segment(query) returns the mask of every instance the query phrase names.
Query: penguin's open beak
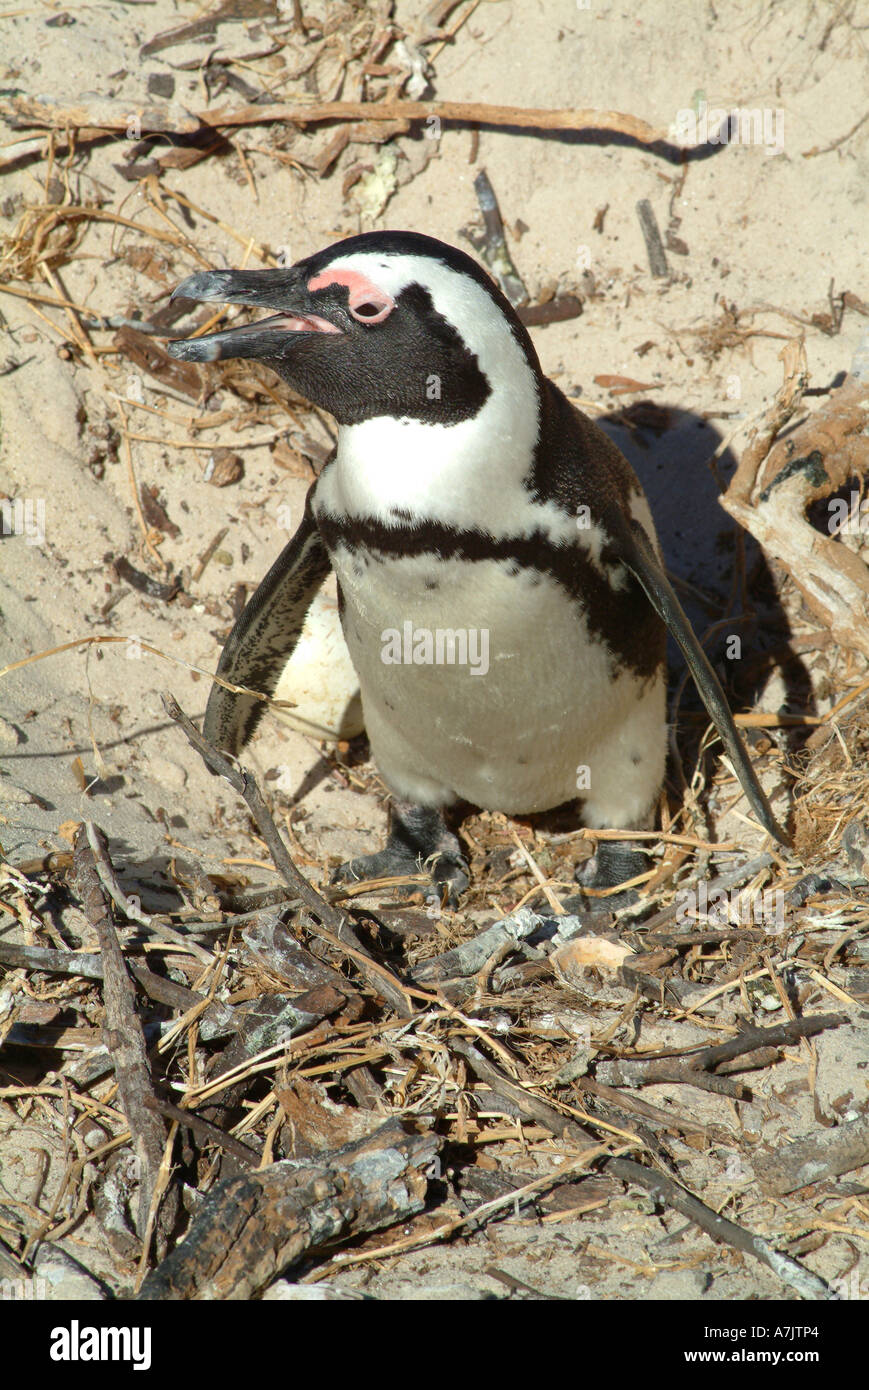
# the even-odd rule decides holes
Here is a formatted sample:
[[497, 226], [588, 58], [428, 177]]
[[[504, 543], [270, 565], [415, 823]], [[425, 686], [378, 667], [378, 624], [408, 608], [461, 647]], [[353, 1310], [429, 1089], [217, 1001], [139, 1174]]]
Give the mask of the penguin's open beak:
[[304, 276], [294, 267], [286, 269], [270, 269], [255, 271], [210, 271], [196, 273], [184, 280], [173, 292], [172, 298], [181, 297], [198, 301], [212, 301], [278, 309], [278, 313], [262, 320], [195, 338], [172, 341], [166, 346], [170, 356], [187, 361], [213, 361], [223, 358], [277, 358], [283, 356], [296, 340], [315, 333], [340, 334], [343, 330], [323, 314], [323, 303], [307, 289]]

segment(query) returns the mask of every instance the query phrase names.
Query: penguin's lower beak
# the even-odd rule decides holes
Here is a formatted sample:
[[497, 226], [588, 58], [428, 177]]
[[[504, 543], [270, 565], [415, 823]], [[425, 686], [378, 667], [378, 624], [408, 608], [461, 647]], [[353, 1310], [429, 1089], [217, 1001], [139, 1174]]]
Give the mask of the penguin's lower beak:
[[196, 273], [184, 280], [173, 292], [172, 298], [181, 297], [197, 301], [212, 301], [278, 309], [278, 313], [262, 320], [195, 338], [175, 340], [166, 345], [171, 357], [191, 361], [213, 361], [223, 358], [280, 358], [299, 339], [315, 333], [340, 334], [343, 329], [322, 314], [323, 304], [307, 288], [304, 279], [295, 268], [252, 271], [212, 271]]

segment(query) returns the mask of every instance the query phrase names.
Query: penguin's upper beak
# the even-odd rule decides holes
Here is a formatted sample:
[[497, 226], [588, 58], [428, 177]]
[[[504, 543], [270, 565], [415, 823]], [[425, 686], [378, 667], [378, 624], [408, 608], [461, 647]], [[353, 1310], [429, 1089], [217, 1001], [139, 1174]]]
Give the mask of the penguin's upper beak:
[[213, 361], [223, 358], [275, 358], [283, 356], [296, 340], [315, 333], [340, 334], [343, 330], [322, 312], [330, 307], [308, 290], [305, 275], [296, 267], [285, 269], [210, 271], [195, 273], [178, 285], [171, 296], [200, 301], [212, 301], [278, 309], [278, 313], [262, 320], [195, 338], [175, 340], [166, 345], [169, 354], [175, 358], [191, 361]]

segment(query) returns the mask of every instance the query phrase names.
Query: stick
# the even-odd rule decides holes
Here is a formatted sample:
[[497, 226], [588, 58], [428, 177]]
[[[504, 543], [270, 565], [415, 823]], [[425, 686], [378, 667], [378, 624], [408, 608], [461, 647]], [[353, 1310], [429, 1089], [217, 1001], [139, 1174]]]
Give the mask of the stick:
[[144, 927], [159, 938], [171, 942], [192, 954], [204, 965], [211, 966], [215, 962], [213, 954], [167, 924], [143, 912], [136, 902], [126, 896], [119, 884], [108, 854], [107, 844], [101, 832], [90, 822], [85, 822], [87, 838], [99, 878], [104, 889], [124, 916]]
[[667, 277], [669, 270], [666, 255], [654, 211], [648, 198], [637, 202], [636, 209], [647, 250], [651, 273], [655, 277]]
[[219, 1299], [249, 1299], [308, 1252], [338, 1239], [345, 1239], [406, 1221], [424, 1208], [428, 1174], [441, 1142], [434, 1134], [406, 1134], [398, 1120], [389, 1120], [367, 1139], [306, 1161], [279, 1161], [264, 1169], [225, 1180], [206, 1199], [183, 1243], [147, 1278], [138, 1297], [142, 1300]]
[[[97, 953], [70, 952], [0, 941], [0, 964], [24, 969], [96, 980], [104, 979], [103, 958]], [[205, 996], [158, 974], [132, 960], [125, 960], [127, 968], [150, 998], [157, 1002], [186, 1011], [206, 1001]], [[233, 1009], [219, 1001], [213, 1001], [201, 1016], [201, 1022], [207, 1026], [208, 1040], [236, 1031], [241, 1024]]]
[[654, 1198], [680, 1212], [714, 1239], [756, 1259], [767, 1266], [781, 1281], [796, 1291], [801, 1298], [816, 1300], [832, 1300], [837, 1297], [823, 1280], [813, 1274], [797, 1261], [778, 1251], [763, 1238], [719, 1215], [688, 1190], [666, 1175], [650, 1169], [631, 1159], [613, 1157], [603, 1165], [607, 1171], [646, 1190]]
[[427, 985], [458, 977], [474, 976], [484, 967], [494, 953], [504, 945], [516, 950], [520, 941], [531, 934], [539, 927], [541, 919], [528, 909], [524, 908], [485, 929], [469, 940], [442, 954], [422, 962], [411, 970], [412, 978], [418, 983]]
[[668, 1058], [646, 1060], [620, 1059], [601, 1063], [598, 1069], [598, 1078], [607, 1084], [632, 1088], [655, 1084], [685, 1084], [730, 1095], [737, 1099], [746, 1097], [740, 1083], [730, 1083], [722, 1076], [710, 1073], [712, 1068], [740, 1057], [747, 1059], [758, 1050], [785, 1046], [847, 1022], [847, 1017], [840, 1014], [828, 1014], [795, 1020], [768, 1028], [749, 1028], [727, 1042], [691, 1054], [681, 1063], [675, 1063]]
[[[166, 1131], [159, 1118], [147, 1105], [147, 1098], [153, 1096], [144, 1035], [135, 1006], [135, 991], [126, 969], [123, 955], [100, 882], [91, 843], [96, 842], [107, 857], [105, 837], [92, 822], [85, 822], [77, 829], [74, 845], [75, 876], [85, 915], [98, 934], [103, 961], [106, 1020], [104, 1039], [113, 1061], [122, 1106], [130, 1128], [134, 1150], [141, 1166], [137, 1229], [141, 1236], [146, 1226], [152, 1193], [156, 1185], [166, 1138]], [[175, 1203], [163, 1208], [171, 1226], [175, 1216]]]
[[188, 1128], [202, 1140], [218, 1145], [246, 1167], [257, 1166], [260, 1161], [260, 1156], [256, 1151], [232, 1136], [226, 1133], [210, 1122], [196, 1115], [193, 1111], [176, 1106], [169, 1102], [150, 1096], [145, 1102], [149, 1109], [177, 1122], [180, 1126]]
[[322, 925], [313, 927], [318, 935], [341, 949], [353, 959], [369, 985], [384, 996], [395, 1012], [407, 1018], [414, 1012], [401, 985], [389, 971], [372, 959], [361, 944], [348, 920], [322, 896], [295, 866], [280, 836], [256, 781], [250, 772], [235, 767], [202, 736], [171, 695], [167, 693], [162, 696], [162, 703], [169, 717], [180, 726], [186, 737], [212, 772], [225, 778], [246, 803], [277, 867], [285, 880]]
[[473, 102], [431, 102], [396, 100], [373, 103], [341, 101], [311, 103], [307, 105], [279, 103], [243, 106], [234, 110], [211, 107], [198, 113], [185, 112], [180, 106], [149, 105], [131, 112], [128, 102], [98, 101], [85, 106], [63, 107], [26, 97], [0, 101], [0, 115], [11, 117], [18, 125], [58, 129], [87, 127], [126, 133], [134, 118], [138, 135], [152, 133], [195, 134], [202, 126], [233, 127], [277, 123], [303, 125], [339, 120], [359, 121], [436, 120], [454, 123], [565, 131], [600, 130], [628, 136], [644, 145], [671, 144], [668, 134], [631, 115], [608, 110], [557, 108], [528, 108]]
[[[661, 1202], [679, 1211], [713, 1238], [757, 1259], [769, 1267], [780, 1280], [796, 1290], [801, 1297], [815, 1299], [831, 1299], [835, 1297], [825, 1282], [812, 1274], [796, 1261], [776, 1250], [766, 1241], [716, 1213], [693, 1194], [669, 1177], [628, 1158], [613, 1156], [602, 1159], [601, 1168], [624, 1181], [640, 1186]], [[488, 1082], [497, 1093], [513, 1101], [526, 1116], [539, 1122], [561, 1137], [585, 1137], [580, 1127], [509, 1080], [473, 1046], [453, 1039], [450, 1046], [464, 1056], [476, 1074]]]
[[758, 1154], [752, 1161], [753, 1168], [765, 1190], [779, 1196], [869, 1164], [869, 1117], [864, 1116], [856, 1120], [848, 1121], [834, 1128], [817, 1132], [787, 1145], [779, 1151], [768, 1154]]

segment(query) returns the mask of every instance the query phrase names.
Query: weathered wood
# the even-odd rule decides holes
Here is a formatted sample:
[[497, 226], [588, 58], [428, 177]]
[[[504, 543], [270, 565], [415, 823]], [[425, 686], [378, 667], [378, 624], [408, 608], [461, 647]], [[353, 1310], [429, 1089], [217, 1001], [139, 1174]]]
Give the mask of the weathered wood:
[[367, 1139], [312, 1161], [283, 1160], [255, 1173], [227, 1179], [206, 1199], [183, 1244], [148, 1276], [138, 1296], [140, 1300], [249, 1299], [307, 1254], [321, 1246], [406, 1220], [424, 1208], [428, 1171], [442, 1142], [433, 1134], [407, 1134], [397, 1121], [389, 1121]]
[[350, 956], [370, 986], [383, 996], [399, 1016], [409, 1017], [413, 1010], [400, 984], [386, 968], [372, 959], [359, 940], [349, 920], [320, 894], [296, 867], [277, 829], [256, 780], [250, 772], [236, 767], [203, 737], [169, 693], [162, 695], [162, 702], [170, 718], [179, 725], [190, 743], [200, 755], [212, 772], [225, 778], [247, 804], [279, 872], [321, 925], [313, 929], [326, 940], [338, 946]]
[[687, 1054], [682, 1060], [674, 1056], [646, 1060], [626, 1058], [603, 1062], [598, 1065], [596, 1075], [605, 1085], [632, 1088], [658, 1084], [684, 1084], [733, 1095], [730, 1084], [713, 1069], [726, 1064], [729, 1071], [737, 1070], [736, 1060], [740, 1059], [743, 1069], [770, 1065], [769, 1050], [793, 1044], [800, 1040], [839, 1026], [848, 1020], [843, 1014], [815, 1015], [766, 1028], [747, 1028], [725, 1043]]
[[141, 1237], [145, 1233], [153, 1191], [157, 1181], [167, 1136], [162, 1120], [145, 1102], [153, 1095], [144, 1032], [135, 1007], [135, 989], [128, 973], [89, 841], [95, 840], [108, 858], [108, 847], [102, 831], [92, 823], [84, 822], [77, 829], [74, 845], [74, 872], [85, 915], [98, 934], [103, 963], [103, 991], [106, 1013], [103, 1037], [113, 1062], [121, 1104], [131, 1131], [133, 1147], [140, 1164], [140, 1185], [136, 1227]]
[[[783, 352], [785, 380], [772, 406], [747, 447], [728, 490], [720, 502], [730, 515], [752, 534], [765, 551], [784, 566], [816, 616], [829, 628], [835, 642], [869, 655], [869, 567], [859, 553], [837, 539], [831, 513], [826, 535], [810, 522], [807, 510], [869, 472], [869, 343], [867, 336], [843, 385], [831, 393], [829, 401], [781, 439], [777, 437], [798, 406], [808, 379], [804, 344], [789, 342]], [[862, 511], [850, 523], [861, 529], [866, 523]]]
[[752, 1165], [765, 1191], [782, 1196], [806, 1186], [851, 1171], [869, 1163], [869, 1117], [864, 1116], [828, 1130], [819, 1130], [770, 1154], [759, 1154], [752, 1159]]
[[204, 127], [234, 128], [275, 123], [305, 125], [333, 121], [356, 121], [435, 120], [465, 124], [562, 131], [599, 130], [626, 135], [645, 145], [671, 144], [667, 133], [630, 114], [607, 110], [559, 108], [529, 108], [474, 102], [389, 100], [376, 102], [259, 103], [235, 108], [210, 108], [194, 114], [177, 104], [144, 104], [132, 110], [129, 102], [118, 100], [95, 100], [79, 106], [64, 106], [24, 96], [0, 101], [0, 111], [14, 126], [56, 129], [84, 128], [127, 133], [132, 127], [137, 138], [150, 133], [193, 134]]

